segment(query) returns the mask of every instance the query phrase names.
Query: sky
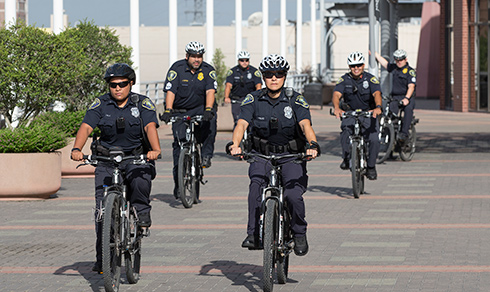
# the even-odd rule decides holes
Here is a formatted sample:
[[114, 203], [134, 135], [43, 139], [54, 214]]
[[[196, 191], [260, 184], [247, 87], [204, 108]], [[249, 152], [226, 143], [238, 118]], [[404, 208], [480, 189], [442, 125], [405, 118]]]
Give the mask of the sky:
[[[87, 20], [94, 21], [96, 25], [103, 26], [129, 26], [130, 18], [130, 0], [64, 0], [64, 9], [71, 27], [79, 21]], [[168, 26], [168, 0], [139, 0], [140, 6], [140, 21], [141, 25], [150, 26]], [[40, 27], [50, 27], [50, 16], [53, 10], [53, 0], [28, 0], [29, 17], [28, 21], [30, 25], [34, 25]], [[235, 0], [214, 0], [214, 26], [226, 26], [231, 25], [235, 17]], [[191, 11], [195, 10], [194, 0], [178, 0], [178, 26], [184, 26], [189, 25], [194, 21], [194, 16]], [[242, 10], [243, 20], [246, 21], [251, 14], [262, 10], [262, 0], [242, 0]], [[269, 0], [269, 22], [272, 24], [279, 19], [280, 11], [280, 0]], [[285, 17], [289, 20], [296, 20], [296, 0], [286, 0], [287, 9]], [[303, 22], [310, 21], [310, 1], [303, 0]], [[205, 22], [205, 15], [206, 1], [202, 0], [203, 22]]]

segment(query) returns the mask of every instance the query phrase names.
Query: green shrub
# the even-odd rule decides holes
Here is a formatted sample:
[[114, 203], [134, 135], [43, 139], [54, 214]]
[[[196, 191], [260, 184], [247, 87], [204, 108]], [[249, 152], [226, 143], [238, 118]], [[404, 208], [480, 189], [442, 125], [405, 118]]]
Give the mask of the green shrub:
[[[31, 125], [44, 124], [54, 127], [65, 133], [70, 137], [76, 137], [76, 135], [85, 115], [85, 111], [77, 111], [75, 112], [65, 111], [63, 112], [47, 112], [39, 116], [32, 121]], [[100, 131], [97, 127], [94, 131], [99, 136]]]
[[20, 127], [13, 129], [6, 129], [0, 130], [0, 153], [27, 153], [50, 152], [60, 149], [66, 146], [68, 142], [67, 139], [67, 134], [56, 127], [52, 127], [49, 123], [39, 123], [26, 127]]

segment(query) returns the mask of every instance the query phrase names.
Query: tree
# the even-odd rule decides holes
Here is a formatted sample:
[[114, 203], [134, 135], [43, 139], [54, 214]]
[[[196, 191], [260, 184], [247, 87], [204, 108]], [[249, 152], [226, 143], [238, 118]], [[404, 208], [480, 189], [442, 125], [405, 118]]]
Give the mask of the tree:
[[222, 49], [217, 48], [213, 57], [212, 62], [214, 67], [216, 71], [217, 80], [218, 88], [216, 95], [216, 102], [218, 103], [222, 103], [224, 99], [224, 93], [226, 77], [226, 72], [227, 74], [228, 69], [223, 61], [225, 57], [221, 50]]

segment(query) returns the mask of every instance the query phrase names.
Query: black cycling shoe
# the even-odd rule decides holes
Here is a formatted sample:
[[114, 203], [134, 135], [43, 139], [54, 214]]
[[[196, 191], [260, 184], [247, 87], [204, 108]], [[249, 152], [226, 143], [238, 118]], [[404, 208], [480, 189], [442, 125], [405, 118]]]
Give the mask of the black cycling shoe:
[[102, 262], [95, 262], [92, 268], [92, 271], [99, 273], [97, 274], [101, 274], [103, 273], [102, 268]]
[[152, 222], [151, 221], [150, 213], [148, 212], [146, 213], [144, 213], [138, 214], [138, 220], [139, 218], [138, 225], [141, 227], [150, 227]]
[[401, 143], [405, 143], [408, 139], [408, 135], [404, 133], [400, 133], [398, 139], [399, 142]]
[[349, 165], [350, 164], [349, 159], [344, 159], [341, 164], [340, 167], [343, 170], [348, 170], [350, 168]]
[[306, 235], [299, 237], [295, 237], [294, 240], [295, 245], [294, 246], [294, 251], [297, 256], [303, 256], [307, 254], [309, 249], [308, 243], [306, 237]]
[[179, 200], [180, 198], [179, 188], [178, 187], [174, 187], [173, 194], [176, 200]]
[[202, 161], [202, 167], [205, 168], [210, 168], [211, 166], [211, 157], [204, 157]]
[[376, 180], [377, 178], [377, 174], [376, 169], [375, 167], [371, 168], [368, 167], [367, 170], [366, 177], [370, 180]]
[[261, 245], [260, 247], [259, 239], [257, 235], [247, 235], [247, 236], [244, 241], [243, 241], [241, 246], [244, 248], [248, 248], [249, 250], [253, 250], [262, 249]]

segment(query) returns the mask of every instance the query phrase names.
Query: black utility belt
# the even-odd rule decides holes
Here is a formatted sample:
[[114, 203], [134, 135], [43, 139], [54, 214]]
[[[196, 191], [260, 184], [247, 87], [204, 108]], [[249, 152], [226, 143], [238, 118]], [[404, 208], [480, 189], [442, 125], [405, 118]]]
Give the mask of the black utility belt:
[[284, 145], [275, 145], [271, 144], [265, 139], [261, 139], [255, 136], [252, 136], [252, 149], [265, 155], [269, 155], [271, 153], [286, 153], [284, 152], [297, 153], [304, 152], [306, 144], [303, 140], [299, 139], [295, 139], [290, 141]]

